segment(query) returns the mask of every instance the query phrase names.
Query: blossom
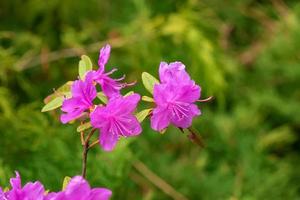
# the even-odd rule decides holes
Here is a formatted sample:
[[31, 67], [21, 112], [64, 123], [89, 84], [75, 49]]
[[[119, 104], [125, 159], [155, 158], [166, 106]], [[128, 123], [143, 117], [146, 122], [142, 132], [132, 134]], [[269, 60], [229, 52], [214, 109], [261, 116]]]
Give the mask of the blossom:
[[74, 176], [70, 181], [64, 191], [63, 191], [56, 193], [52, 193], [48, 194], [47, 199], [48, 200], [107, 200], [111, 198], [112, 193], [109, 189], [103, 188], [97, 188], [91, 189], [90, 186], [86, 180], [80, 176]]
[[96, 128], [100, 129], [100, 133], [99, 140], [100, 144], [105, 151], [109, 151], [113, 150], [120, 136], [125, 136], [123, 137], [135, 136], [141, 133], [142, 129], [137, 119], [133, 114], [134, 110], [135, 110], [140, 99], [140, 95], [136, 94], [133, 94], [125, 97], [119, 96], [115, 96], [114, 98], [110, 98], [106, 106], [97, 106], [95, 110], [90, 114], [92, 126]]
[[201, 88], [191, 79], [185, 70], [185, 66], [179, 62], [174, 62], [169, 65], [163, 62], [160, 65], [159, 72], [161, 83], [154, 86], [154, 90], [153, 95], [156, 106], [153, 110], [151, 120], [151, 126], [154, 130], [161, 131], [166, 128], [171, 124], [177, 127], [183, 128], [187, 128], [191, 126], [193, 118], [201, 114], [201, 112], [195, 103], [200, 97]]
[[67, 113], [63, 113], [60, 118], [62, 123], [66, 123], [72, 120], [79, 118], [83, 113], [85, 111], [93, 107], [93, 101], [96, 97], [97, 93], [96, 89], [93, 83], [92, 76], [88, 75], [87, 75], [84, 80], [78, 80], [74, 81], [74, 82], [71, 89], [72, 97], [64, 100], [61, 110]]
[[105, 66], [108, 61], [109, 60], [111, 47], [107, 43], [100, 51], [98, 62], [99, 69], [96, 71], [93, 70], [87, 73], [91, 76], [92, 76], [94, 81], [98, 83], [101, 87], [105, 95], [109, 97], [109, 98], [115, 95], [119, 95], [120, 94], [120, 90], [125, 87], [130, 85], [132, 84], [122, 83], [118, 82], [121, 81], [126, 77], [124, 76], [118, 79], [114, 79], [109, 77], [109, 75], [113, 74], [113, 73], [118, 70], [115, 68], [110, 71], [105, 73]]
[[16, 176], [15, 178], [11, 178], [10, 181], [12, 189], [10, 191], [4, 192], [4, 193], [0, 191], [0, 198], [2, 194], [2, 196], [1, 200], [3, 199], [6, 200], [32, 200], [44, 200], [45, 198], [45, 190], [42, 184], [39, 182], [38, 181], [34, 182], [35, 183], [30, 182], [24, 185], [24, 187], [22, 187], [21, 183], [21, 179], [19, 174], [20, 173], [16, 172]]

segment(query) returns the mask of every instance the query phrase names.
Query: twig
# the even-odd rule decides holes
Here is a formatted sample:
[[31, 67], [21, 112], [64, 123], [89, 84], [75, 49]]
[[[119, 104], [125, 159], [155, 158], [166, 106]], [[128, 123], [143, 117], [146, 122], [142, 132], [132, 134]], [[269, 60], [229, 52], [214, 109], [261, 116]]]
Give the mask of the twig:
[[133, 163], [133, 167], [140, 173], [144, 176], [153, 184], [160, 189], [166, 194], [176, 200], [187, 200], [189, 199], [182, 194], [177, 191], [169, 184], [161, 178], [158, 176], [152, 171], [142, 162], [138, 160], [137, 161]]
[[94, 146], [98, 144], [99, 144], [99, 140], [97, 139], [96, 141], [92, 142], [93, 143], [89, 145], [88, 149], [90, 149]]
[[83, 148], [82, 159], [83, 157], [82, 162], [82, 177], [85, 178], [86, 176], [86, 168], [87, 162], [88, 148], [88, 144], [89, 146], [88, 142], [83, 145]]
[[85, 178], [86, 176], [86, 172], [87, 158], [89, 147], [89, 141], [92, 136], [96, 130], [97, 129], [92, 129], [90, 133], [88, 135], [84, 142], [83, 148], [82, 159], [82, 177]]

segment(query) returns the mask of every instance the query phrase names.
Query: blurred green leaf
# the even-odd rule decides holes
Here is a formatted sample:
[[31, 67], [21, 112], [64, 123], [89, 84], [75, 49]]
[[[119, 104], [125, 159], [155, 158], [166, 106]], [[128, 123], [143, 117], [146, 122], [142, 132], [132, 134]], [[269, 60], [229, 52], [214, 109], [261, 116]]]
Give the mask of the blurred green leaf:
[[107, 97], [106, 96], [103, 92], [99, 92], [98, 91], [97, 96], [102, 102], [106, 104], [108, 101]]
[[67, 176], [66, 176], [63, 181], [62, 190], [63, 192], [65, 190], [71, 179], [71, 177]]
[[91, 128], [92, 127], [91, 122], [88, 122], [84, 123], [77, 127], [77, 132], [81, 132], [86, 130], [87, 129]]
[[136, 116], [139, 122], [142, 122], [149, 114], [152, 110], [152, 108], [150, 109], [146, 109], [141, 111], [136, 114]]
[[150, 74], [146, 72], [143, 72], [142, 75], [142, 81], [144, 85], [145, 88], [152, 94], [153, 94], [154, 85], [159, 83], [159, 81], [154, 77]]
[[135, 93], [133, 92], [135, 91], [130, 91], [124, 95], [124, 97], [129, 96]]
[[82, 79], [83, 80], [85, 76], [86, 72], [90, 71], [91, 69], [92, 71], [92, 63], [89, 57], [85, 55], [83, 55], [82, 54], [81, 59], [79, 62], [79, 73], [80, 79]]
[[142, 96], [142, 100], [148, 102], [154, 102], [154, 99], [150, 97], [146, 96]]
[[62, 104], [64, 100], [64, 97], [56, 97], [56, 98], [52, 100], [48, 103], [42, 108], [41, 112], [45, 112], [53, 110], [59, 108]]

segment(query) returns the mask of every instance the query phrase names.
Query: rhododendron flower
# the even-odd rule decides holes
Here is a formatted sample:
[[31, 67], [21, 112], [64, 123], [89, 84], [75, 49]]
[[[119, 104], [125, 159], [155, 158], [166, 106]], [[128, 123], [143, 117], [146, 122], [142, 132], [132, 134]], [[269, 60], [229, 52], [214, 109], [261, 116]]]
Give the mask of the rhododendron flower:
[[[12, 189], [9, 191], [4, 193], [4, 195], [2, 191], [2, 196], [1, 200], [44, 200], [45, 198], [45, 191], [43, 185], [39, 182], [38, 181], [33, 183], [31, 182], [27, 183], [23, 188], [21, 184], [21, 179], [19, 174], [20, 173], [16, 172], [16, 178], [11, 178], [10, 181]], [[1, 196], [1, 190], [0, 192], [0, 198]]]
[[120, 96], [116, 96], [110, 99], [109, 100], [106, 106], [97, 106], [95, 110], [90, 114], [92, 126], [96, 128], [100, 129], [100, 133], [99, 140], [100, 144], [105, 151], [109, 151], [113, 150], [120, 136], [128, 137], [137, 135], [141, 133], [142, 129], [137, 119], [133, 114], [134, 110], [135, 110], [140, 99], [140, 96], [138, 94], [134, 94], [124, 97]]
[[47, 196], [47, 200], [109, 200], [112, 194], [113, 193], [109, 190], [105, 188], [97, 188], [91, 189], [90, 186], [87, 181], [80, 176], [74, 176], [70, 181], [64, 191], [56, 193], [51, 193]]
[[96, 89], [93, 83], [92, 77], [87, 75], [84, 81], [82, 80], [77, 80], [73, 83], [71, 91], [72, 95], [72, 97], [64, 100], [61, 110], [66, 113], [62, 114], [61, 117], [61, 121], [62, 123], [66, 123], [70, 121], [78, 118], [82, 115], [84, 111], [88, 110], [93, 107], [93, 101], [96, 97], [97, 93]]
[[154, 85], [154, 90], [153, 95], [156, 106], [152, 113], [151, 122], [151, 126], [154, 130], [161, 131], [166, 128], [171, 124], [177, 127], [183, 128], [187, 128], [191, 126], [193, 117], [202, 114], [195, 103], [200, 97], [200, 87], [191, 79], [185, 70], [185, 66], [179, 62], [174, 62], [169, 65], [163, 62], [162, 62], [159, 70], [160, 78], [162, 83]]
[[113, 79], [108, 76], [112, 74], [118, 70], [114, 68], [110, 71], [106, 73], [105, 72], [105, 66], [108, 61], [110, 54], [111, 47], [107, 43], [107, 45], [103, 47], [100, 51], [98, 62], [99, 69], [96, 71], [91, 71], [87, 73], [94, 78], [92, 79], [99, 84], [100, 84], [104, 94], [109, 98], [115, 95], [119, 95], [121, 89], [131, 84], [122, 83], [118, 82], [121, 81], [126, 77], [124, 76], [118, 79]]

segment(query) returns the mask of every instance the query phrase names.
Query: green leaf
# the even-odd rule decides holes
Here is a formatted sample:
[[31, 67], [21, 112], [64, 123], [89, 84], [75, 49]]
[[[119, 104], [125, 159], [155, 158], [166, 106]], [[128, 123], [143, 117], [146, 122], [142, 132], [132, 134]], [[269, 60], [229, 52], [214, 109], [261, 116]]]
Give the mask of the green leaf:
[[92, 70], [92, 63], [89, 57], [85, 55], [83, 55], [82, 54], [81, 59], [79, 62], [79, 73], [80, 79], [82, 79], [83, 80], [85, 76], [86, 72]]
[[71, 179], [71, 177], [66, 176], [63, 181], [62, 191], [63, 190], [64, 191], [69, 183]]
[[53, 110], [60, 107], [62, 105], [64, 98], [65, 97], [56, 97], [56, 98], [52, 100], [48, 103], [42, 108], [41, 112], [45, 112]]
[[103, 92], [99, 92], [98, 91], [97, 96], [102, 102], [106, 104], [108, 100], [107, 99], [107, 98]]
[[154, 102], [154, 99], [150, 97], [146, 96], [142, 96], [142, 100], [148, 102]]
[[143, 110], [136, 114], [136, 117], [139, 122], [142, 122], [149, 114], [152, 110], [152, 107], [151, 109], [147, 109]]
[[127, 93], [124, 95], [124, 97], [129, 96], [135, 93], [133, 92], [135, 91], [131, 91]]
[[92, 127], [91, 123], [89, 122], [85, 123], [84, 123], [77, 127], [77, 132], [81, 132], [87, 129]]
[[48, 96], [44, 99], [44, 103], [46, 104], [48, 103], [57, 97], [61, 97], [65, 96], [66, 98], [70, 98], [71, 96], [71, 87], [73, 83], [73, 81], [69, 81], [63, 85], [57, 89], [56, 88], [55, 92]]
[[150, 74], [146, 72], [143, 72], [142, 75], [142, 81], [146, 89], [152, 94], [153, 94], [154, 85], [159, 83], [159, 81], [154, 77]]

